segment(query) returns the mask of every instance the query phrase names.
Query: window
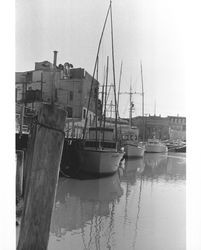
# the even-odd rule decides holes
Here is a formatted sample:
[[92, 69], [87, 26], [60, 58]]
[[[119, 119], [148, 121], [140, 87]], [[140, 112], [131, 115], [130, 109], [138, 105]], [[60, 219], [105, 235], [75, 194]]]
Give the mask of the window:
[[73, 116], [73, 111], [72, 107], [67, 107], [67, 116], [68, 118], [72, 118]]
[[57, 89], [55, 89], [55, 101], [59, 100], [58, 99]]
[[83, 119], [85, 119], [86, 115], [86, 111], [87, 110], [83, 109]]
[[70, 91], [70, 101], [73, 101], [73, 91]]
[[92, 123], [91, 118], [92, 120], [91, 113], [90, 116], [90, 126]]

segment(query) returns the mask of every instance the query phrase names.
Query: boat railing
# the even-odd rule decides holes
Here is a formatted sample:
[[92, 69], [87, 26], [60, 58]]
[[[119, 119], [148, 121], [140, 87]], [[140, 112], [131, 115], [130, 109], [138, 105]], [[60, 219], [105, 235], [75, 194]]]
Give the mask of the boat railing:
[[87, 147], [92, 147], [101, 148], [99, 147], [104, 148], [114, 148], [116, 147], [116, 143], [115, 142], [111, 142], [103, 141], [105, 142], [100, 142], [93, 140], [88, 140], [84, 142], [84, 146]]

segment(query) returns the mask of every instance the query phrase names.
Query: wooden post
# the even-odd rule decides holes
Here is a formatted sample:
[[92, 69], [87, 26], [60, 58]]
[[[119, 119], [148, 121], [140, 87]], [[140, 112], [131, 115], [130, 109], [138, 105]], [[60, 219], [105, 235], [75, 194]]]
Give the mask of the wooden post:
[[22, 218], [21, 227], [17, 249], [20, 250], [30, 250], [34, 249], [41, 250], [46, 250], [48, 245], [49, 233], [52, 212], [55, 196], [59, 172], [60, 163], [61, 159], [64, 140], [64, 135], [65, 115], [66, 117], [65, 111], [58, 108], [54, 105], [48, 104], [43, 104], [38, 117], [38, 122], [36, 126], [35, 137], [32, 141], [33, 152], [31, 155], [31, 160], [27, 159], [27, 165], [29, 162], [27, 177], [29, 181], [26, 186], [24, 201], [24, 208]]
[[21, 197], [22, 197], [23, 191], [23, 173], [24, 157], [24, 151], [22, 150], [16, 150], [16, 160], [17, 162], [16, 167], [17, 165], [16, 174], [16, 197], [17, 199]]
[[26, 195], [27, 188], [26, 188], [29, 184], [29, 179], [31, 171], [32, 162], [33, 156], [34, 147], [36, 135], [36, 131], [37, 127], [34, 123], [31, 129], [30, 134], [28, 138], [28, 143], [26, 152], [25, 157], [24, 170], [23, 174], [24, 178], [23, 183], [23, 197], [27, 196]]
[[21, 109], [21, 113], [20, 126], [20, 138], [21, 138], [23, 131], [24, 117], [24, 113], [25, 109], [24, 104], [22, 104]]

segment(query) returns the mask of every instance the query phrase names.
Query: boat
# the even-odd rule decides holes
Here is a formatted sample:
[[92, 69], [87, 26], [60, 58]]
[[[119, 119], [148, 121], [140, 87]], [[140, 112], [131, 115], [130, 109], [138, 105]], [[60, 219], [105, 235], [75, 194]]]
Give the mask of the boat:
[[163, 153], [168, 151], [168, 149], [166, 145], [162, 143], [159, 139], [156, 139], [155, 137], [152, 139], [148, 139], [148, 141], [145, 146], [145, 152], [154, 153]]
[[[120, 162], [124, 155], [123, 149], [118, 149], [118, 144], [114, 142], [114, 128], [106, 127], [89, 127], [89, 138], [84, 141], [84, 142], [78, 150], [79, 159], [80, 165], [80, 169], [82, 172], [86, 172], [97, 176], [101, 176], [110, 175], [116, 172], [118, 169]], [[96, 132], [99, 139], [101, 140], [97, 141], [96, 139]]]
[[[113, 33], [112, 16], [112, 6], [110, 2], [99, 43], [93, 74], [90, 93], [89, 94], [86, 116], [82, 140], [78, 149], [78, 154], [80, 166], [80, 170], [96, 176], [102, 176], [114, 174], [118, 169], [120, 162], [124, 155], [124, 151], [120, 149], [117, 136], [117, 116], [118, 110], [116, 94], [115, 72], [114, 61]], [[104, 97], [104, 91], [102, 94], [102, 105], [105, 100], [104, 111], [103, 113], [103, 104], [102, 107], [101, 114], [101, 118], [98, 122], [98, 113], [97, 109], [98, 99], [98, 94], [96, 95], [95, 100], [96, 103], [95, 108], [95, 126], [87, 128], [88, 110], [89, 112], [90, 102], [91, 98], [94, 98], [92, 94], [93, 86], [93, 81], [96, 71], [97, 75], [97, 81], [98, 79], [98, 59], [100, 46], [102, 39], [107, 19], [109, 12], [111, 19], [111, 29], [112, 51], [113, 77], [113, 85], [115, 105], [115, 123], [114, 127], [107, 127], [106, 124], [107, 85], [108, 81], [108, 77], [109, 57], [107, 57], [106, 82], [106, 92]], [[86, 132], [88, 129], [88, 139], [86, 133]]]
[[[133, 157], [143, 157], [144, 155], [145, 149], [145, 145], [144, 147], [143, 143], [139, 143], [138, 138], [138, 136], [139, 132], [137, 127], [132, 127], [132, 112], [134, 107], [134, 103], [132, 101], [132, 95], [133, 93], [130, 85], [130, 93], [126, 92], [124, 93], [129, 94], [130, 98], [130, 105], [129, 124], [129, 128], [126, 130], [122, 132], [122, 140], [125, 151], [125, 157], [129, 158]], [[142, 115], [143, 117], [144, 115], [144, 101], [142, 97]], [[142, 94], [140, 93], [142, 96], [143, 97], [144, 96], [143, 87], [143, 79], [142, 81]], [[143, 133], [144, 135], [144, 130]], [[143, 139], [144, 141], [144, 138]]]
[[186, 143], [182, 141], [168, 141], [164, 142], [165, 144], [168, 148], [168, 152], [186, 152]]
[[132, 158], [139, 157], [143, 157], [144, 155], [145, 149], [144, 145], [138, 142], [138, 136], [135, 128], [130, 128], [123, 132], [122, 133], [122, 146], [124, 147], [125, 153], [125, 157], [127, 158], [129, 158], [134, 157]]
[[180, 146], [175, 148], [175, 152], [186, 152], [186, 145], [182, 145], [184, 146]]

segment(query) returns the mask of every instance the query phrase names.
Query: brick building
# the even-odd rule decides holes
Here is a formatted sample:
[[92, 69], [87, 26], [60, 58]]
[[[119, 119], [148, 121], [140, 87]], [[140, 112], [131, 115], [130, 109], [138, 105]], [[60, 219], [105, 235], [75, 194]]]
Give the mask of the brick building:
[[[139, 129], [139, 138], [142, 139], [143, 137], [143, 130], [144, 132], [145, 140], [149, 139], [147, 138], [152, 138], [154, 134], [158, 139], [164, 140], [168, 139], [175, 140], [185, 140], [186, 138], [186, 117], [172, 116], [163, 117], [154, 115], [154, 116], [148, 115], [150, 116], [145, 116], [144, 118], [141, 116], [136, 117], [132, 119], [132, 123], [133, 125], [138, 127]], [[143, 124], [143, 119], [144, 121], [144, 127]]]
[[171, 140], [186, 140], [186, 117], [174, 116], [168, 116], [169, 124], [169, 135]]

